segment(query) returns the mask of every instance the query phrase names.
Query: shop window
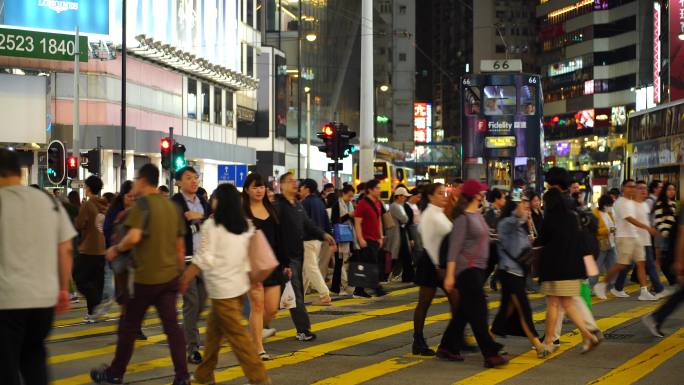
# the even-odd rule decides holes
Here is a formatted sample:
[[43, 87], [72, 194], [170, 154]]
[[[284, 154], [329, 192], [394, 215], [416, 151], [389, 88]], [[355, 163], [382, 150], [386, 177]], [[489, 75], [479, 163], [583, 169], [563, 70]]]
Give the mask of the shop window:
[[521, 87], [520, 92], [520, 105], [521, 113], [525, 115], [534, 115], [536, 112], [537, 89], [532, 86], [526, 85]]
[[484, 89], [484, 111], [485, 115], [514, 115], [516, 111], [516, 86], [486, 86]]
[[190, 119], [197, 119], [197, 81], [193, 79], [187, 79], [187, 88], [188, 86], [187, 95], [187, 117]]
[[481, 95], [479, 87], [466, 87], [464, 94], [465, 111], [467, 115], [479, 115], [481, 112]]
[[206, 122], [210, 122], [210, 88], [209, 84], [205, 83], [201, 83], [201, 94], [200, 98], [201, 106], [201, 120]]
[[223, 109], [222, 104], [222, 89], [218, 87], [214, 87], [214, 123], [218, 125], [222, 125], [222, 113]]

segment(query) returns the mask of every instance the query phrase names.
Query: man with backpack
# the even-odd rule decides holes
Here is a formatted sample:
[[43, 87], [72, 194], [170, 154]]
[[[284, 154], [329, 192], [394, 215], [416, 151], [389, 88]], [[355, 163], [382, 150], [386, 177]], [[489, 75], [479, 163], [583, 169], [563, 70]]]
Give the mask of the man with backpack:
[[[172, 198], [182, 212], [185, 222], [185, 265], [189, 266], [199, 247], [201, 225], [210, 216], [210, 209], [209, 204], [203, 196], [198, 194], [199, 186], [199, 176], [196, 170], [189, 165], [177, 171], [176, 176], [180, 189]], [[207, 293], [201, 273], [191, 281], [187, 290], [183, 295], [183, 329], [187, 345], [188, 363], [199, 364], [203, 361], [199, 351], [200, 341], [200, 335], [197, 324], [207, 301]]]
[[182, 331], [177, 322], [176, 299], [179, 293], [179, 277], [185, 269], [185, 222], [175, 204], [158, 193], [159, 169], [151, 164], [145, 164], [138, 172], [133, 189], [135, 195], [146, 201], [146, 211], [138, 201], [132, 208], [126, 219], [125, 224], [129, 229], [124, 238], [107, 250], [106, 259], [111, 262], [121, 255], [133, 250], [133, 285], [120, 322], [115, 356], [110, 366], [106, 365], [93, 369], [90, 374], [93, 381], [99, 384], [123, 384], [123, 377], [134, 350], [134, 342], [148, 308], [154, 305], [161, 320], [168, 342], [175, 371], [174, 385], [190, 385], [190, 380], [185, 357], [185, 340]]
[[99, 196], [103, 187], [103, 181], [98, 176], [90, 176], [85, 181], [85, 194], [88, 200], [82, 204], [75, 220], [75, 226], [81, 235], [78, 247], [78, 255], [74, 262], [74, 280], [79, 291], [85, 296], [87, 304], [87, 313], [84, 320], [89, 323], [96, 322], [104, 315], [105, 307], [96, 308], [102, 300], [104, 285], [105, 263], [105, 240], [103, 229], [106, 211], [108, 207], [107, 201]]

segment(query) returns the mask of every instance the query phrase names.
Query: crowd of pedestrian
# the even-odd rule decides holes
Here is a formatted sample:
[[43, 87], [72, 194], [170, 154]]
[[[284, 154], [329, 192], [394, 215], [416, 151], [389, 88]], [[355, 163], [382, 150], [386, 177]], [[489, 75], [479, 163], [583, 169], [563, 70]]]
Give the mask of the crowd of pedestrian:
[[[270, 325], [281, 307], [289, 309], [298, 342], [315, 341], [304, 297], [315, 292], [314, 305], [329, 306], [344, 295], [365, 300], [387, 296], [384, 283], [400, 282], [418, 285], [418, 300], [414, 313], [412, 354], [463, 362], [463, 352], [481, 351], [486, 368], [506, 365], [509, 359], [498, 337], [518, 336], [527, 338], [541, 360], [558, 350], [565, 314], [581, 333], [583, 354], [596, 348], [604, 338], [592, 314], [590, 293], [605, 300], [608, 288], [615, 297], [629, 297], [624, 287], [630, 268], [636, 270], [632, 280], [640, 284], [639, 300], [650, 301], [670, 297], [658, 311], [642, 320], [650, 332], [662, 338], [661, 326], [684, 298], [679, 282], [684, 274], [684, 227], [678, 216], [674, 184], [625, 180], [621, 191], [602, 195], [593, 211], [565, 169], [553, 168], [546, 175], [548, 190], [541, 196], [518, 180], [510, 191], [494, 189], [473, 178], [446, 186], [436, 182], [416, 188], [396, 185], [387, 203], [381, 199], [381, 185], [374, 179], [355, 186], [344, 184], [340, 190], [326, 183], [321, 190], [313, 179], [298, 180], [289, 172], [275, 180], [255, 173], [248, 174], [241, 192], [231, 184], [221, 184], [209, 197], [200, 186], [199, 173], [190, 166], [177, 171], [174, 191], [159, 185], [160, 171], [151, 163], [138, 169], [135, 180], [123, 182], [119, 194], [104, 198], [102, 181], [95, 175], [85, 179], [85, 200], [73, 191], [64, 202], [38, 189], [21, 186], [19, 164], [14, 153], [0, 149], [0, 258], [6, 264], [0, 272], [0, 337], [28, 352], [3, 363], [8, 384], [47, 384], [44, 341], [56, 312], [66, 311], [81, 293], [86, 303], [84, 322], [93, 324], [103, 319], [115, 303], [122, 307], [116, 349], [112, 362], [93, 369], [90, 374], [95, 383], [122, 384], [136, 341], [147, 339], [141, 328], [147, 309], [154, 305], [163, 325], [175, 371], [174, 385], [213, 383], [221, 342], [227, 340], [251, 384], [271, 384], [264, 362], [272, 359], [264, 342], [278, 331]], [[447, 296], [452, 315], [435, 352], [424, 336], [425, 319], [439, 287]], [[547, 313], [544, 335], [537, 332], [528, 295], [540, 291], [546, 298]], [[501, 291], [501, 305], [490, 326], [487, 291]], [[15, 226], [6, 226], [11, 217], [21, 216], [35, 232], [23, 232]], [[211, 305], [204, 340], [197, 325], [207, 304]], [[465, 329], [470, 324], [478, 346], [466, 344]], [[178, 323], [177, 301], [182, 298], [182, 324]], [[247, 307], [248, 328], [243, 327], [243, 307]], [[197, 366], [191, 379], [188, 363]]]

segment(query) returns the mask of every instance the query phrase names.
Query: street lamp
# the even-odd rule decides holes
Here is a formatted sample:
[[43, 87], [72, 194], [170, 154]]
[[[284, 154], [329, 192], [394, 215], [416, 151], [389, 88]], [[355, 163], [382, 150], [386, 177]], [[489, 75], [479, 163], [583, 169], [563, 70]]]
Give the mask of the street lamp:
[[306, 35], [306, 40], [310, 42], [315, 42], [317, 38], [317, 35], [314, 33], [310, 33]]
[[389, 86], [384, 84], [379, 87], [381, 92], [387, 92], [389, 90]]

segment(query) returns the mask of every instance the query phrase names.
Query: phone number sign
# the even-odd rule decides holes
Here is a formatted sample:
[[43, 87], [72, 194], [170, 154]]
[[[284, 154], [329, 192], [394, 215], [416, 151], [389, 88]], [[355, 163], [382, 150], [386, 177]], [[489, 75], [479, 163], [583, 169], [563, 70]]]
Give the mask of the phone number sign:
[[[52, 60], [73, 61], [75, 53], [75, 35], [51, 33], [23, 30], [0, 28], [0, 56], [10, 56]], [[88, 62], [88, 40], [87, 36], [79, 36], [79, 60], [82, 62]]]

